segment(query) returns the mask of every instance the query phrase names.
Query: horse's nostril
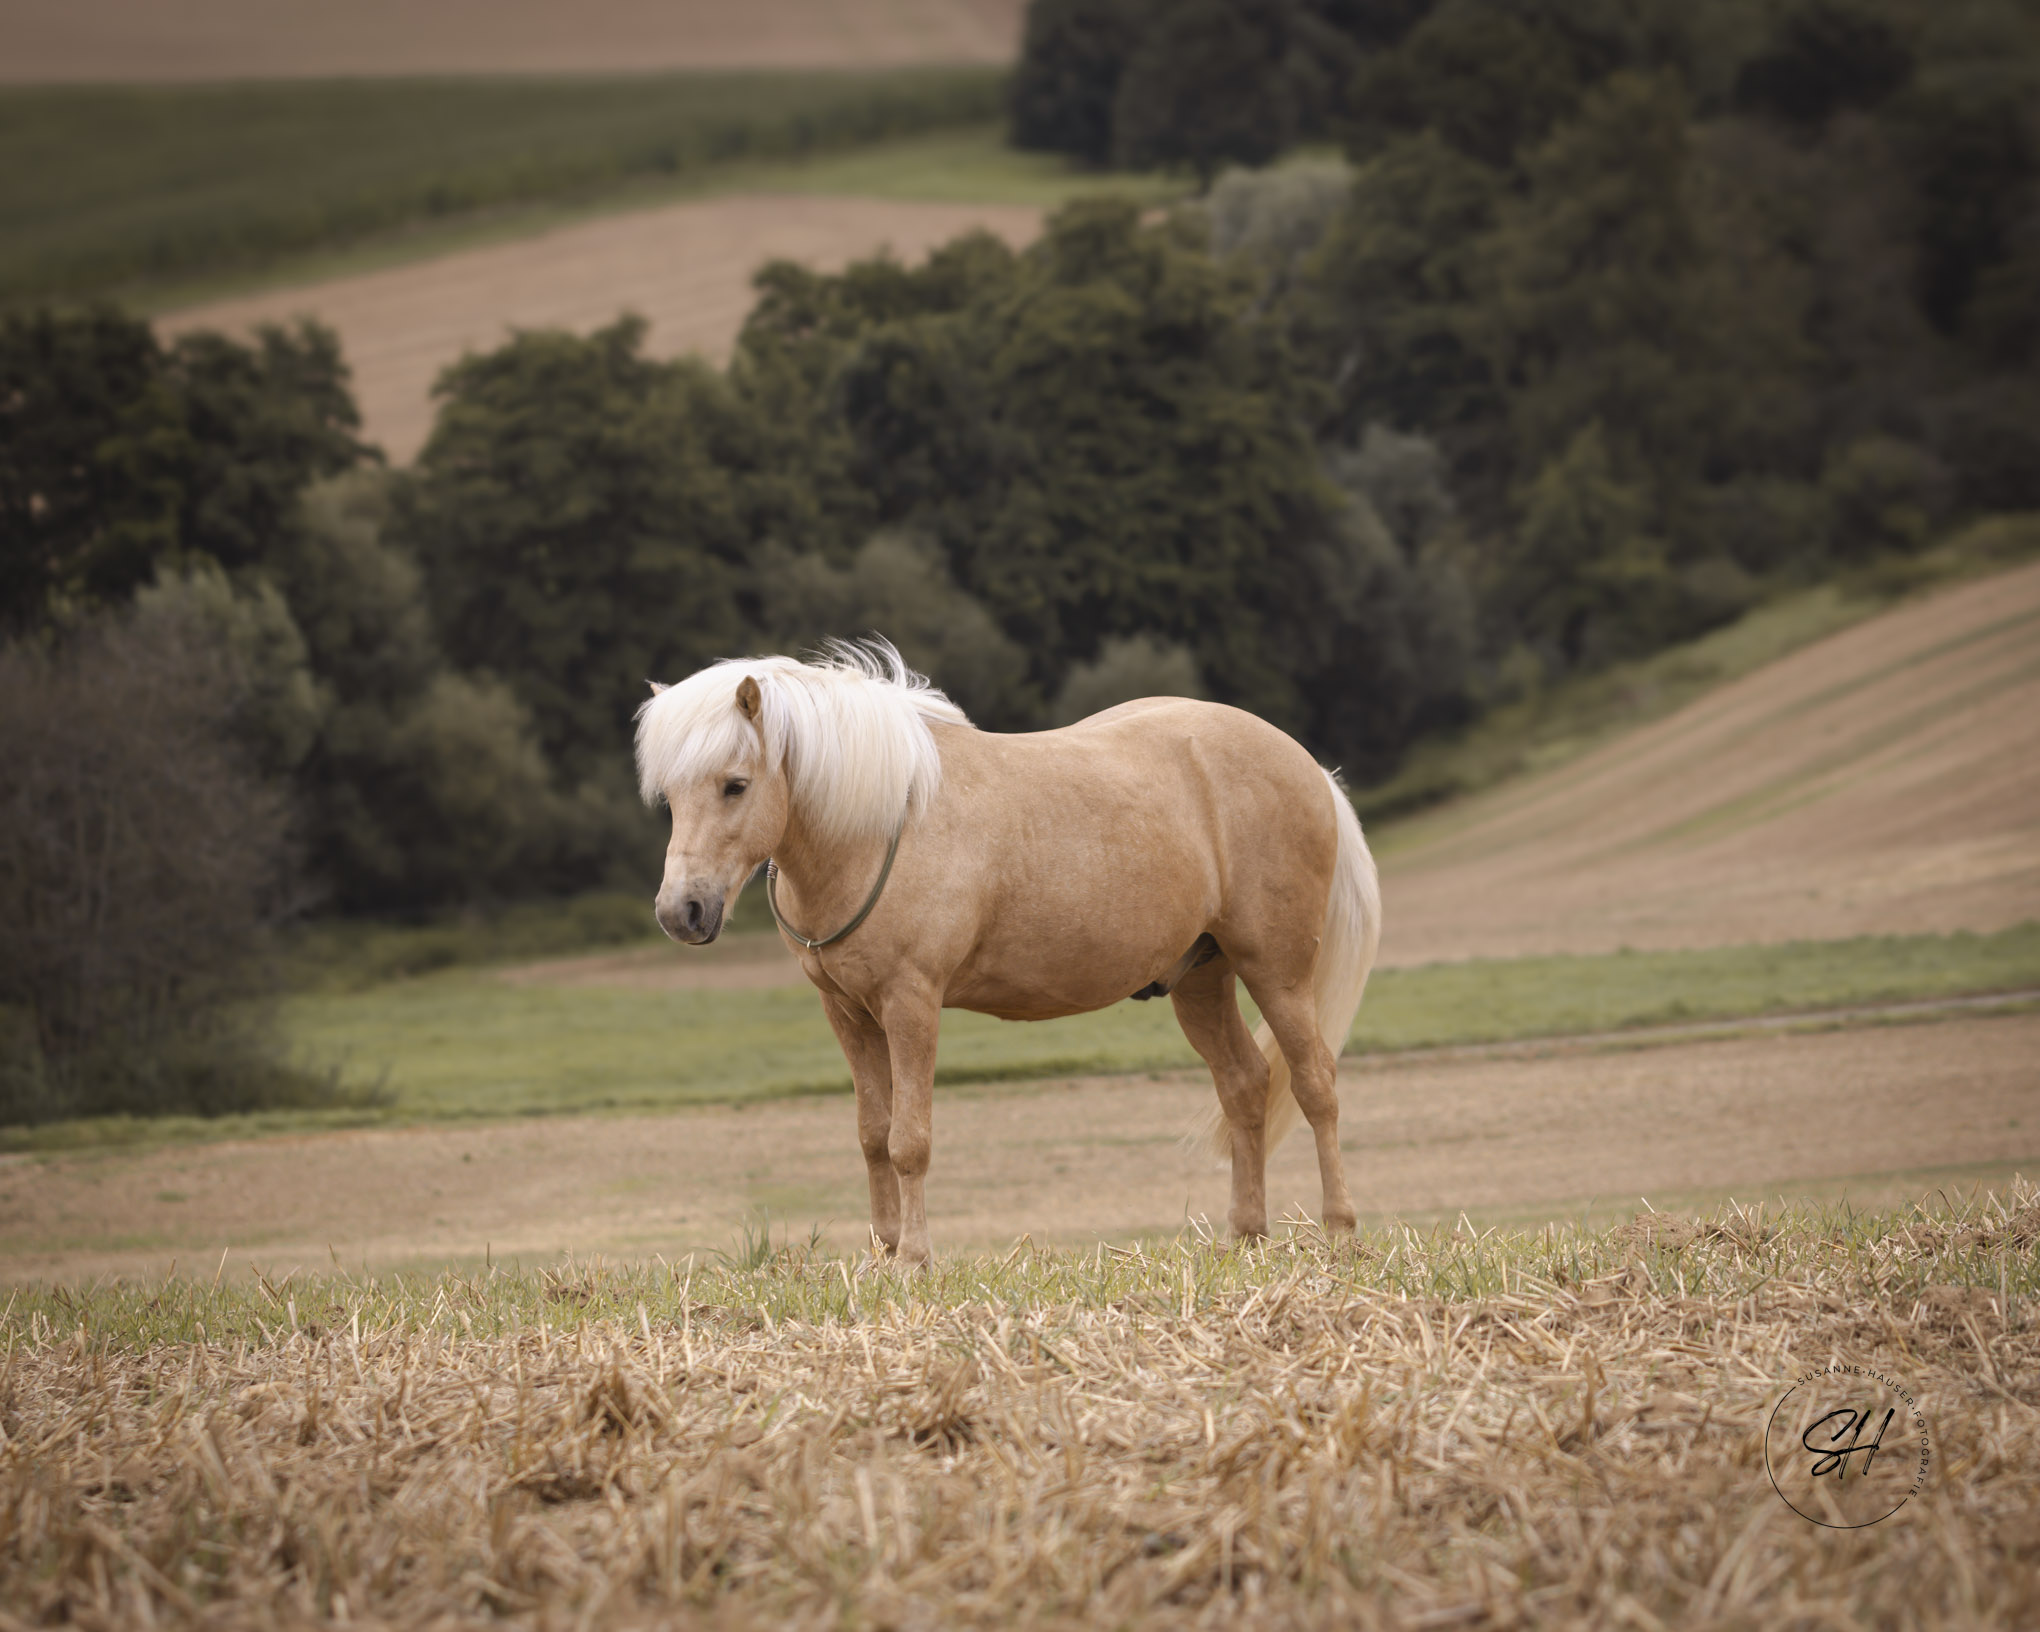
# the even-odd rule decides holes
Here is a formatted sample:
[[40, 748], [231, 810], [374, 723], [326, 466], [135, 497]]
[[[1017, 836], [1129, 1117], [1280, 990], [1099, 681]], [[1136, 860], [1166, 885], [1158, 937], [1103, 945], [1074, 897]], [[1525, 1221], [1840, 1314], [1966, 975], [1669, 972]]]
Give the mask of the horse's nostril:
[[703, 909], [700, 899], [690, 898], [686, 903], [686, 924], [689, 931], [699, 930], [703, 920]]

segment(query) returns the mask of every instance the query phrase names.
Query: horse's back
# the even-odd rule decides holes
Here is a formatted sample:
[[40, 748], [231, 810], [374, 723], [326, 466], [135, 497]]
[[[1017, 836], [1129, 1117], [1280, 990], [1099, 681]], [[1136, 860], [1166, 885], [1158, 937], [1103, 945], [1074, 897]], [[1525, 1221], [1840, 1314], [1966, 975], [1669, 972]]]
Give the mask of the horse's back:
[[1024, 887], [1064, 893], [1040, 878], [1043, 871], [1117, 891], [1152, 887], [1159, 872], [1171, 873], [1205, 899], [1223, 896], [1229, 884], [1271, 869], [1289, 875], [1328, 868], [1337, 844], [1335, 815], [1323, 773], [1300, 743], [1258, 717], [1225, 705], [1180, 698], [1134, 700], [1058, 730], [1017, 735], [939, 732], [945, 763], [945, 790], [956, 787], [963, 808], [951, 807], [1006, 878], [1030, 875]]
[[1309, 753], [1289, 735], [1255, 715], [1227, 705], [1186, 698], [1164, 697], [1133, 700], [1102, 711], [1057, 732], [1039, 733], [1035, 740], [1071, 739], [1082, 745], [1084, 759], [1108, 756], [1134, 774], [1152, 794], [1156, 775], [1183, 777], [1196, 784], [1218, 784], [1216, 807], [1241, 806], [1258, 820], [1261, 807], [1271, 799], [1285, 801], [1303, 794], [1315, 806], [1322, 775]]

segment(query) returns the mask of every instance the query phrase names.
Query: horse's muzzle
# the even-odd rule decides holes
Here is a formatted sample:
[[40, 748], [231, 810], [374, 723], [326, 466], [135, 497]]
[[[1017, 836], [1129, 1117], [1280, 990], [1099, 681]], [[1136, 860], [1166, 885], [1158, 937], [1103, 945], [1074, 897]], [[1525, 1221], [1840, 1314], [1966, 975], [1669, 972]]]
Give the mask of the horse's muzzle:
[[663, 931], [674, 940], [687, 944], [706, 944], [716, 939], [722, 926], [725, 902], [721, 890], [697, 888], [668, 897], [662, 892], [655, 905], [655, 916]]

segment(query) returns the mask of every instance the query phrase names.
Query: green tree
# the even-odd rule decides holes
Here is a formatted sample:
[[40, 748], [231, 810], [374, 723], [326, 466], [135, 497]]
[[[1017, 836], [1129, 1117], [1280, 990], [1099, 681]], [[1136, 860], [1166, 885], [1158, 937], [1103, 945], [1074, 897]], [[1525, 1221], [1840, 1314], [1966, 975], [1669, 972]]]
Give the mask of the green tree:
[[1192, 654], [1182, 645], [1162, 642], [1146, 636], [1108, 638], [1094, 660], [1071, 665], [1050, 714], [1053, 725], [1069, 725], [1124, 702], [1151, 697], [1204, 698], [1205, 692]]
[[1291, 544], [1319, 526], [1326, 502], [1307, 434], [1308, 397], [1286, 359], [1246, 322], [1248, 286], [1216, 267], [1193, 242], [1166, 230], [1143, 229], [1132, 206], [1090, 205], [1066, 210], [1019, 263], [1009, 286], [971, 315], [969, 345], [977, 353], [986, 415], [971, 439], [991, 480], [968, 490], [968, 509], [935, 520], [963, 588], [981, 598], [1035, 660], [1044, 687], [1110, 636], [1145, 632], [1188, 644], [1217, 694], [1292, 720], [1299, 717], [1294, 675], [1256, 614], [1294, 607]]
[[1430, 129], [1463, 153], [1491, 165], [1505, 165], [1524, 147], [1541, 141], [1573, 114], [1586, 92], [1619, 68], [1678, 67], [1692, 53], [1681, 8], [1657, 5], [1650, 0], [1444, 0], [1410, 31], [1396, 50], [1367, 60], [1352, 90], [1352, 130], [1360, 150], [1370, 150], [1394, 133]]
[[1832, 551], [1842, 559], [1858, 559], [1884, 551], [1912, 551], [1923, 547], [1947, 516], [1952, 486], [1948, 469], [1928, 449], [1892, 437], [1872, 435], [1832, 451], [1820, 483], [1829, 506]]
[[1327, 91], [1302, 71], [1310, 61], [1298, 36], [1302, 14], [1290, 0], [1181, 0], [1157, 26], [1150, 28], [1128, 62], [1112, 110], [1114, 153], [1120, 163], [1134, 169], [1187, 166], [1205, 186], [1225, 163], [1266, 164], [1314, 123], [1322, 125]]
[[1372, 424], [1355, 445], [1327, 449], [1326, 469], [1348, 500], [1336, 519], [1330, 565], [1322, 576], [1339, 618], [1340, 635], [1315, 686], [1318, 736], [1354, 775], [1368, 780], [1388, 773], [1414, 736], [1464, 719], [1473, 679], [1477, 642], [1477, 610], [1466, 575], [1464, 543], [1442, 453], [1431, 441]]
[[260, 1002], [270, 988], [271, 929], [291, 903], [287, 804], [243, 753], [236, 721], [238, 677], [211, 644], [210, 632], [165, 605], [145, 620], [111, 613], [74, 628], [61, 648], [19, 639], [0, 652], [0, 1016], [27, 1015], [26, 1035], [0, 1056], [0, 1121], [115, 1112], [223, 1112], [302, 1098], [317, 1088], [284, 1066], [262, 1032]]
[[181, 548], [208, 556], [228, 569], [259, 563], [290, 531], [300, 494], [311, 481], [353, 468], [371, 456], [357, 436], [361, 424], [337, 337], [330, 329], [305, 319], [292, 326], [264, 326], [249, 346], [204, 330], [181, 336], [166, 357], [168, 383], [181, 407], [188, 448], [179, 518]]
[[1263, 307], [1284, 298], [1342, 213], [1355, 182], [1351, 167], [1336, 160], [1294, 161], [1262, 170], [1230, 169], [1211, 188], [1205, 203], [1212, 253], [1222, 260], [1236, 258], [1251, 267], [1259, 283], [1258, 301]]
[[1510, 465], [1519, 484], [1560, 455], [1584, 425], [1597, 422], [1620, 466], [1643, 483], [1655, 532], [1678, 544], [1677, 518], [1692, 509], [1705, 482], [1733, 469], [1770, 475], [1780, 454], [1803, 443], [1808, 354], [1797, 334], [1797, 291], [1763, 257], [1738, 258], [1725, 243], [1729, 223], [1706, 208], [1713, 181], [1697, 164], [1677, 84], [1623, 71], [1587, 97], [1578, 116], [1523, 160], [1527, 186], [1505, 204], [1480, 252], [1492, 281], [1478, 323], [1496, 377], [1509, 381]]
[[400, 488], [395, 532], [419, 558], [444, 648], [457, 666], [495, 674], [530, 710], [548, 759], [572, 779], [616, 766], [647, 678], [683, 673], [741, 643], [744, 627], [737, 598], [754, 532], [751, 481], [764, 449], [755, 421], [722, 377], [694, 359], [660, 363], [642, 355], [643, 321], [627, 317], [585, 339], [557, 331], [524, 333], [492, 353], [471, 356], [447, 370], [438, 387], [443, 406], [411, 479]]
[[[961, 244], [916, 270], [873, 261], [831, 277], [775, 270], [731, 372], [743, 391], [755, 380], [798, 376], [827, 411], [816, 441], [854, 475], [855, 516], [937, 548], [958, 594], [990, 617], [1010, 651], [1026, 654], [1026, 679], [987, 723], [1019, 723], [1111, 642], [1141, 637], [1186, 650], [1209, 691], [1313, 736], [1337, 708], [1332, 693], [1364, 667], [1352, 652], [1410, 609], [1367, 591], [1390, 581], [1355, 560], [1345, 498], [1323, 479], [1310, 432], [1321, 402], [1272, 329], [1255, 321], [1256, 276], [1213, 262], [1196, 223], [1143, 226], [1133, 205], [1099, 203], [1066, 209], [1025, 253]], [[759, 600], [769, 611], [798, 589], [809, 605], [844, 615], [857, 585], [906, 568], [904, 543], [869, 546], [853, 561], [824, 546], [820, 559], [775, 553], [759, 568]], [[974, 621], [931, 571], [918, 579], [917, 600], [965, 628]], [[1343, 754], [1357, 745], [1323, 737], [1326, 750]]]
[[1114, 107], [1123, 73], [1145, 30], [1152, 5], [1146, 0], [1032, 0], [1026, 14], [1020, 57], [1009, 86], [1010, 134], [1015, 147], [1065, 153], [1094, 165], [1106, 164], [1114, 154]]
[[1351, 439], [1371, 422], [1422, 427], [1469, 467], [1484, 462], [1470, 445], [1489, 441], [1503, 416], [1502, 382], [1495, 374], [1478, 322], [1490, 279], [1485, 250], [1506, 179], [1428, 133], [1396, 141], [1361, 166], [1347, 204], [1304, 269], [1284, 315], [1293, 326], [1299, 356], [1331, 390], [1327, 430], [1337, 440]]
[[1513, 410], [1520, 459], [1534, 469], [1565, 446], [1582, 423], [1597, 418], [1654, 471], [1691, 458], [1696, 421], [1714, 406], [1697, 398], [1686, 365], [1703, 337], [1695, 335], [1688, 280], [1701, 252], [1686, 194], [1688, 157], [1685, 110], [1677, 87], [1631, 74], [1611, 79], [1586, 110], [1528, 158], [1528, 190], [1505, 207], [1489, 245], [1496, 283], [1488, 314], [1498, 371], [1515, 383]]
[[308, 869], [330, 904], [345, 910], [410, 910], [453, 901], [511, 897], [588, 883], [604, 875], [603, 839], [628, 831], [635, 814], [627, 798], [603, 799], [599, 790], [563, 794], [540, 747], [529, 709], [499, 680], [462, 674], [447, 664], [430, 623], [422, 575], [415, 561], [388, 537], [391, 480], [380, 472], [361, 472], [314, 486], [307, 494], [289, 547], [271, 566], [296, 612], [321, 705], [317, 728], [295, 777]]
[[163, 354], [148, 326], [102, 308], [71, 316], [42, 311], [0, 319], [0, 630], [21, 630], [71, 610], [123, 602], [152, 577], [157, 562], [179, 548], [179, 511], [187, 446], [180, 406], [165, 377]]
[[101, 309], [72, 314], [37, 311], [0, 320], [0, 626], [18, 629], [124, 603], [165, 564], [203, 557], [231, 569], [257, 563], [287, 535], [297, 496], [310, 480], [359, 465], [371, 452], [355, 437], [358, 422], [336, 340], [315, 324], [263, 329], [252, 346], [202, 332], [161, 348], [146, 324]]
[[1885, 8], [1852, 0], [1801, 0], [1781, 13], [1770, 45], [1743, 65], [1735, 88], [1738, 103], [1798, 124], [1816, 125], [1842, 107], [1873, 107], [1905, 85], [1915, 67], [1911, 50]]
[[1262, 163], [1295, 139], [1323, 136], [1342, 109], [1362, 51], [1394, 43], [1427, 7], [1430, 0], [1083, 0], [1033, 0], [1027, 12], [1020, 57], [1009, 90], [1011, 138], [1015, 146], [1063, 152], [1089, 163], [1189, 167], [1207, 181], [1224, 162]]
[[1671, 590], [1663, 542], [1650, 533], [1650, 501], [1642, 484], [1620, 478], [1598, 422], [1579, 430], [1561, 453], [1542, 468], [1521, 495], [1521, 521], [1508, 565], [1507, 600], [1523, 633], [1571, 666], [1647, 650], [1663, 632], [1653, 626]]
[[282, 594], [267, 578], [255, 577], [236, 584], [211, 561], [200, 561], [181, 570], [164, 571], [135, 597], [134, 623], [145, 639], [187, 639], [207, 649], [227, 680], [222, 717], [252, 766], [271, 780], [285, 778], [301, 766], [317, 739], [330, 697], [314, 674], [305, 640]]
[[2015, 252], [2019, 223], [2035, 210], [2040, 179], [2040, 62], [2031, 54], [1999, 61], [1964, 59], [1932, 65], [1891, 111], [1914, 181], [1918, 203], [1919, 299], [1942, 332], [1955, 333], [1984, 279]]
[[982, 728], [1027, 730], [1038, 723], [1026, 658], [981, 604], [956, 587], [941, 551], [927, 541], [902, 533], [880, 532], [840, 568], [818, 553], [797, 554], [775, 543], [767, 546], [758, 560], [757, 591], [766, 643], [781, 651], [815, 650], [827, 639], [883, 634], [914, 668], [932, 677]]

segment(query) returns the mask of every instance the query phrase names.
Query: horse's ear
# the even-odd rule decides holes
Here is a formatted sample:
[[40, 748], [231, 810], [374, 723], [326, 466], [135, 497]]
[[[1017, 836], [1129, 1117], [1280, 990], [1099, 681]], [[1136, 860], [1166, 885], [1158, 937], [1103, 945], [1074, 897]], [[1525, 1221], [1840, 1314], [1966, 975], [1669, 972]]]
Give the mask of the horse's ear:
[[761, 692], [755, 677], [746, 675], [739, 684], [736, 694], [736, 703], [739, 710], [747, 719], [756, 722], [763, 706]]
[[648, 680], [648, 684], [653, 695], [657, 696], [670, 689], [667, 684], [653, 680]]

